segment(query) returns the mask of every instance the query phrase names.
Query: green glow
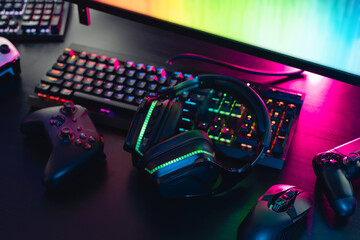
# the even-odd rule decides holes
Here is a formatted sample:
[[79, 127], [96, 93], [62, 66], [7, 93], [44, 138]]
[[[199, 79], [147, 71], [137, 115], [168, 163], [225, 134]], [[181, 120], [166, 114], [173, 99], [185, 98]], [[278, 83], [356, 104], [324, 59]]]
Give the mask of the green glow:
[[234, 117], [241, 118], [241, 115], [236, 114], [232, 113], [231, 116]]
[[211, 153], [204, 150], [197, 150], [182, 156], [169, 161], [165, 163], [158, 166], [151, 170], [147, 168], [144, 169], [151, 174], [152, 174], [158, 170], [165, 167], [180, 161], [198, 154], [207, 154], [213, 157], [214, 157], [214, 154]]
[[230, 143], [232, 141], [230, 139], [220, 138], [220, 141]]
[[220, 112], [219, 111], [225, 99], [226, 95], [226, 92], [225, 94], [224, 92], [223, 97], [217, 110], [216, 111], [216, 112]]
[[221, 111], [218, 113], [229, 116], [230, 114], [230, 112]]
[[222, 181], [222, 175], [220, 174], [217, 179], [215, 183], [212, 187], [211, 189], [213, 190], [217, 189], [220, 185]]
[[157, 102], [159, 101], [155, 100], [151, 105], [148, 112], [143, 125], [140, 132], [139, 137], [136, 144], [135, 149], [142, 157], [143, 155], [143, 153], [139, 150], [140, 146], [142, 140], [148, 124], [152, 113], [155, 107]]

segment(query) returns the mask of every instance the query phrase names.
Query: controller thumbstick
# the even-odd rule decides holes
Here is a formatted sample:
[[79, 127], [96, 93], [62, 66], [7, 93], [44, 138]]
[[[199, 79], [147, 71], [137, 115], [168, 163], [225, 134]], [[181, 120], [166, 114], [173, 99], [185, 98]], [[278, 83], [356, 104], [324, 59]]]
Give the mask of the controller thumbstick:
[[65, 102], [61, 110], [62, 112], [63, 113], [68, 116], [73, 114], [74, 110], [75, 112], [75, 107], [73, 102], [69, 101]]
[[348, 155], [346, 159], [350, 161], [351, 162], [355, 163], [359, 161], [360, 159], [360, 154], [356, 152], [355, 152], [348, 154]]
[[8, 45], [7, 44], [3, 44], [1, 45], [0, 46], [0, 51], [2, 54], [6, 54], [10, 52], [10, 49]]
[[66, 142], [71, 140], [74, 136], [73, 136], [71, 128], [67, 127], [63, 127], [60, 132], [59, 135], [59, 136], [62, 140], [66, 141]]

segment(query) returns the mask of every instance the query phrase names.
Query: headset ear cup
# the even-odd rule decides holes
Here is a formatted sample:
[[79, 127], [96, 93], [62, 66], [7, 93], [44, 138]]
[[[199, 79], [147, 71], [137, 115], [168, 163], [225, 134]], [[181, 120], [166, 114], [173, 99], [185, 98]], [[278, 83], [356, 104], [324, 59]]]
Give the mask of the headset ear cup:
[[162, 196], [166, 198], [175, 198], [200, 195], [208, 195], [210, 194], [220, 175], [217, 168], [214, 167], [215, 159], [215, 153], [212, 146], [212, 142], [203, 131], [195, 130], [179, 134], [151, 147], [144, 156], [145, 170], [149, 173], [156, 184]]
[[163, 117], [160, 124], [159, 123], [158, 129], [154, 129], [155, 132], [156, 130], [158, 135], [157, 136], [155, 140], [154, 138], [153, 144], [155, 144], [171, 137], [175, 135], [177, 131], [178, 124], [182, 110], [180, 103], [174, 101], [170, 101], [167, 107], [166, 112], [163, 113]]
[[181, 107], [179, 103], [174, 101], [166, 100], [150, 99], [140, 107], [138, 111], [135, 115], [131, 125], [123, 148], [133, 154], [133, 165], [140, 168], [143, 167], [142, 161], [142, 157], [147, 150], [149, 148], [159, 142], [174, 135], [176, 132], [177, 123], [181, 113]]

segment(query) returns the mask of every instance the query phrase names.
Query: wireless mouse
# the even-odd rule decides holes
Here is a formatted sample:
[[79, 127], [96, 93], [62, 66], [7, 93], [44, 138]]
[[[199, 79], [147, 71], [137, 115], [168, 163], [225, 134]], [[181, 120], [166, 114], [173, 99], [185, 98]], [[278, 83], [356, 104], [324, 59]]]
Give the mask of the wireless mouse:
[[260, 197], [238, 228], [238, 240], [242, 239], [251, 240], [269, 240], [290, 239], [291, 234], [298, 224], [299, 220], [304, 219], [311, 207], [312, 203], [310, 196], [304, 191], [294, 186], [279, 184], [271, 187]]

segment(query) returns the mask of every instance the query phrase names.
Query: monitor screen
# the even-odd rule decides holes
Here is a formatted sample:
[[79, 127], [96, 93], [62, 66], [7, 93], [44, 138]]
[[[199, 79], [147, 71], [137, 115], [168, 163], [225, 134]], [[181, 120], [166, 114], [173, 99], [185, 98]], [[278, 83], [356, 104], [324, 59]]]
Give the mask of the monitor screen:
[[231, 0], [175, 0], [171, 1], [161, 0], [70, 0], [74, 2], [80, 2], [86, 6], [111, 13], [123, 17], [175, 31], [260, 57], [317, 73], [356, 85], [360, 85], [360, 2], [356, 0]]

